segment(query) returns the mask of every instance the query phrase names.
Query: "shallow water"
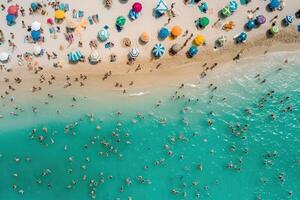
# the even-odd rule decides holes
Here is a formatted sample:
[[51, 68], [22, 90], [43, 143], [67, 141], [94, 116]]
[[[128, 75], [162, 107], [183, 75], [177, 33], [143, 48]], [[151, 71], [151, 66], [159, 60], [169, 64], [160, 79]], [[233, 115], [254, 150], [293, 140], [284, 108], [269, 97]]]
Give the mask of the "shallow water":
[[[0, 122], [0, 170], [0, 199], [89, 199], [93, 197], [104, 200], [117, 199], [168, 199], [256, 199], [300, 199], [300, 134], [299, 130], [300, 126], [300, 61], [298, 53], [288, 54], [281, 53], [244, 62], [225, 73], [214, 73], [208, 79], [200, 79], [185, 86], [172, 98], [177, 88], [173, 87], [148, 91], [135, 91], [126, 97], [113, 94], [91, 99], [78, 98], [73, 107], [68, 104], [70, 97], [62, 96], [48, 105], [35, 102], [25, 102], [20, 105], [26, 112], [18, 112], [19, 116], [5, 116]], [[30, 111], [32, 104], [42, 109], [35, 115]], [[289, 56], [289, 64], [283, 66], [282, 59]], [[1, 112], [12, 111], [13, 107], [5, 106]], [[274, 90], [272, 97], [266, 94]], [[260, 80], [255, 77], [259, 70]], [[43, 136], [43, 141], [39, 141], [38, 136]], [[35, 134], [31, 134], [33, 129], [37, 130]], [[260, 83], [266, 77], [266, 83]], [[14, 158], [21, 158], [18, 163]], [[219, 87], [213, 91], [214, 85]], [[208, 125], [208, 121], [212, 121], [212, 125]], [[86, 114], [93, 113], [93, 117]], [[251, 115], [244, 110], [248, 109]], [[213, 86], [208, 86], [213, 81]]]

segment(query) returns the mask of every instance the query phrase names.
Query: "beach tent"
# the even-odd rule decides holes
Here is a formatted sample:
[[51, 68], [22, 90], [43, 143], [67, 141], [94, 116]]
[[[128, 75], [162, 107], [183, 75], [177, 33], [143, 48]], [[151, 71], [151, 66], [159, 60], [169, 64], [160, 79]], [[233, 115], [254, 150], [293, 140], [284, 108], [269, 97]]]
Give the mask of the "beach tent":
[[241, 32], [236, 38], [235, 36], [236, 42], [241, 43], [242, 42], [246, 42], [248, 38], [248, 34], [245, 32]]
[[116, 21], [116, 25], [120, 27], [123, 27], [125, 25], [126, 21], [125, 17], [121, 16], [117, 17]]
[[140, 40], [145, 43], [149, 42], [149, 36], [147, 32], [143, 32], [140, 36]]
[[286, 25], [287, 26], [293, 23], [294, 17], [290, 15], [286, 16], [284, 20]]
[[159, 1], [156, 7], [155, 8], [155, 12], [156, 16], [160, 16], [164, 14], [169, 10], [167, 5], [165, 1], [163, 0], [159, 0]]
[[198, 34], [195, 38], [194, 40], [194, 44], [197, 46], [198, 46], [202, 45], [205, 41], [205, 39], [203, 35]]
[[177, 43], [176, 43], [174, 44], [173, 44], [170, 50], [170, 51], [172, 54], [176, 54], [181, 50], [181, 46]]
[[260, 16], [257, 16], [255, 21], [257, 25], [260, 25], [265, 23], [266, 22], [266, 18], [262, 15], [258, 15]]
[[15, 24], [15, 16], [10, 14], [8, 14], [6, 15], [7, 25], [11, 26], [11, 25]]
[[34, 11], [36, 11], [38, 7], [37, 3], [33, 2], [31, 4], [31, 9]]
[[268, 5], [271, 10], [274, 10], [279, 8], [280, 6], [280, 1], [278, 0], [271, 0], [269, 4]]
[[203, 17], [199, 19], [199, 25], [201, 28], [205, 28], [209, 23], [209, 21], [210, 23], [209, 18], [205, 17]]
[[165, 27], [164, 27], [162, 28], [161, 28], [158, 34], [159, 38], [164, 39], [166, 39], [170, 34], [169, 30]]
[[65, 18], [65, 12], [62, 10], [56, 10], [55, 13], [55, 19], [61, 20]]
[[171, 31], [172, 36], [177, 37], [182, 33], [182, 28], [179, 26], [174, 26]]
[[236, 1], [232, 0], [229, 2], [229, 6], [228, 6], [230, 11], [233, 12], [235, 12], [236, 11], [238, 7], [238, 3]]
[[221, 11], [224, 16], [227, 17], [231, 16], [232, 13], [231, 12], [228, 6], [226, 6], [221, 10], [223, 11]]
[[38, 41], [40, 39], [40, 35], [41, 35], [40, 31], [36, 31], [32, 30], [31, 32], [31, 36], [34, 41]]
[[9, 6], [7, 11], [8, 13], [8, 14], [12, 15], [17, 16], [19, 8], [17, 5], [12, 5], [10, 6]]
[[220, 46], [224, 46], [227, 41], [227, 37], [223, 35], [221, 36], [217, 39], [217, 41]]
[[95, 64], [101, 61], [99, 52], [97, 50], [93, 50], [90, 55], [89, 58], [89, 62], [93, 64]]
[[279, 27], [277, 26], [272, 26], [270, 30], [273, 35], [276, 35], [279, 31]]
[[249, 20], [246, 24], [247, 29], [250, 30], [251, 30], [256, 27], [255, 21], [251, 19], [252, 20]]
[[136, 13], [140, 13], [142, 10], [142, 4], [139, 2], [135, 2], [132, 7], [132, 10]]
[[189, 57], [193, 57], [198, 54], [198, 48], [195, 46], [191, 46], [188, 51], [189, 52], [187, 52]]
[[6, 52], [1, 52], [0, 55], [0, 61], [2, 62], [6, 62], [9, 58], [9, 54]]
[[100, 41], [105, 41], [109, 38], [110, 34], [108, 30], [103, 28], [104, 29], [101, 29], [98, 33], [98, 37]]
[[129, 53], [129, 58], [133, 60], [134, 60], [138, 57], [139, 53], [139, 50], [136, 48], [132, 48]]
[[37, 56], [41, 55], [42, 50], [41, 46], [37, 45], [35, 45], [33, 49], [33, 54]]
[[158, 43], [156, 44], [155, 44], [152, 50], [152, 54], [156, 57], [157, 57], [157, 58], [162, 56], [165, 52], [165, 48], [162, 44]]
[[31, 26], [31, 30], [35, 31], [39, 31], [41, 28], [41, 23], [36, 21], [32, 23]]

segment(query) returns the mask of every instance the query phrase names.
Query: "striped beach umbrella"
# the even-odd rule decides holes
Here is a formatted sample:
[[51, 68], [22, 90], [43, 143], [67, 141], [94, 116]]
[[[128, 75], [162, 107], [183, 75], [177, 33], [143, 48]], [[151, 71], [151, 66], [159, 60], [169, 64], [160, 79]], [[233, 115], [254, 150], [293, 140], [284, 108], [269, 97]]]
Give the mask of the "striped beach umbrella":
[[236, 11], [238, 7], [238, 3], [235, 1], [233, 0], [229, 2], [229, 9], [231, 12], [235, 12]]
[[108, 30], [103, 28], [104, 29], [101, 29], [98, 33], [98, 37], [100, 41], [105, 41], [109, 38], [110, 34]]
[[139, 50], [136, 48], [132, 48], [129, 53], [129, 55], [130, 59], [134, 59], [133, 60], [137, 58], [139, 54]]
[[279, 31], [279, 27], [277, 26], [272, 26], [270, 30], [273, 35], [277, 34]]
[[291, 25], [289, 24], [293, 23], [294, 17], [290, 15], [289, 15], [285, 17], [285, 21], [286, 25]]
[[152, 50], [152, 54], [156, 57], [161, 57], [165, 52], [165, 48], [162, 44], [158, 43], [156, 44], [155, 44]]
[[121, 16], [119, 16], [116, 20], [116, 25], [120, 27], [123, 27], [125, 25], [126, 21], [125, 17]]
[[228, 6], [225, 6], [222, 10], [222, 14], [227, 17], [228, 17], [232, 14]]

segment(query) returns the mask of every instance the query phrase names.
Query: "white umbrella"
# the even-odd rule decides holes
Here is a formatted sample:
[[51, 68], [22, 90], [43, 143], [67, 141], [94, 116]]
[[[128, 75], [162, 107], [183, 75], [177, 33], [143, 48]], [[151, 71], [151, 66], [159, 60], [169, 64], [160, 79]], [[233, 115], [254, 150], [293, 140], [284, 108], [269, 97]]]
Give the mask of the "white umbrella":
[[33, 54], [37, 56], [41, 54], [42, 49], [41, 46], [37, 45], [35, 45], [34, 48]]
[[97, 50], [93, 50], [90, 55], [89, 58], [91, 62], [95, 63], [100, 61], [100, 55], [98, 51]]
[[32, 23], [31, 28], [33, 31], [39, 31], [41, 28], [41, 23], [36, 21]]
[[3, 62], [7, 61], [9, 57], [9, 54], [6, 52], [1, 52], [0, 55], [0, 61]]
[[139, 54], [139, 50], [136, 48], [132, 48], [130, 51], [129, 55], [131, 59], [136, 59], [137, 58]]

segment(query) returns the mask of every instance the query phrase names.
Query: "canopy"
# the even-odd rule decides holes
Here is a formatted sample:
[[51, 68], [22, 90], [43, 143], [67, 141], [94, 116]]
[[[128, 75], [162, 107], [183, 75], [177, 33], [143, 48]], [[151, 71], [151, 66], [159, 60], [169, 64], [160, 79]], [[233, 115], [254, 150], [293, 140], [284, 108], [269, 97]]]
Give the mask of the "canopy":
[[147, 32], [143, 32], [140, 36], [140, 40], [143, 42], [147, 43], [149, 40], [149, 36]]
[[227, 41], [227, 37], [223, 35], [221, 36], [217, 39], [217, 43], [218, 42], [220, 46], [224, 46], [224, 45]]
[[270, 30], [273, 35], [277, 34], [279, 31], [279, 27], [277, 26], [272, 26]]
[[232, 14], [228, 6], [225, 6], [222, 10], [222, 14], [227, 17], [228, 17]]
[[103, 28], [104, 29], [101, 29], [98, 33], [98, 37], [100, 41], [105, 41], [109, 38], [110, 34], [108, 30]]
[[285, 21], [287, 25], [288, 25], [292, 23], [293, 23], [293, 21], [294, 17], [290, 15], [289, 15], [285, 17]]
[[116, 25], [121, 27], [125, 25], [126, 21], [125, 17], [121, 16], [119, 16], [116, 21]]
[[229, 9], [231, 12], [235, 12], [236, 11], [238, 7], [238, 3], [235, 1], [233, 0], [229, 2]]
[[75, 21], [72, 19], [68, 19], [66, 22], [66, 27], [70, 29], [75, 29], [77, 25]]
[[136, 59], [137, 58], [139, 54], [139, 50], [136, 48], [132, 48], [129, 53], [129, 57], [132, 59]]
[[280, 4], [280, 1], [278, 0], [271, 0], [269, 4], [268, 3], [269, 8], [273, 10], [279, 8]]
[[256, 17], [256, 23], [259, 25], [264, 24], [266, 22], [266, 18], [262, 15], [260, 15]]
[[182, 32], [182, 28], [179, 26], [174, 26], [172, 29], [171, 34], [175, 37], [179, 36]]
[[60, 20], [65, 18], [65, 12], [62, 10], [56, 10], [55, 13], [55, 18]]
[[132, 10], [137, 13], [141, 12], [142, 8], [142, 4], [139, 2], [135, 2], [132, 7]]
[[41, 23], [36, 21], [32, 23], [31, 26], [31, 30], [37, 31], [41, 29]]
[[251, 29], [255, 28], [256, 25], [254, 20], [249, 20], [246, 25], [247, 29], [251, 30]]
[[0, 61], [3, 62], [7, 61], [9, 57], [9, 54], [6, 52], [1, 52], [0, 55]]
[[204, 36], [199, 34], [199, 35], [196, 36], [194, 40], [195, 45], [199, 46], [203, 44], [205, 41], [205, 40]]
[[195, 46], [191, 46], [189, 50], [188, 51], [188, 55], [191, 57], [195, 56], [195, 54], [196, 56], [198, 52], [198, 48]]
[[155, 11], [156, 11], [161, 14], [163, 14], [169, 10], [167, 5], [165, 1], [163, 0], [159, 0], [159, 1], [155, 9]]
[[181, 50], [181, 46], [177, 43], [176, 43], [172, 45], [171, 49], [172, 53], [176, 54], [177, 53]]
[[37, 10], [38, 6], [37, 3], [33, 2], [31, 4], [31, 8], [33, 11]]
[[152, 54], [156, 57], [161, 57], [165, 52], [165, 48], [162, 44], [158, 43], [156, 44], [155, 44], [152, 50]]
[[209, 23], [209, 18], [205, 17], [201, 17], [203, 18], [200, 18], [199, 23], [200, 26], [202, 27], [206, 27]]
[[7, 12], [9, 13], [7, 14], [15, 15], [15, 17], [18, 13], [19, 7], [16, 5], [13, 5], [9, 6]]
[[100, 55], [98, 51], [97, 50], [93, 50], [90, 55], [89, 58], [90, 62], [95, 63], [99, 62], [100, 60]]
[[42, 49], [41, 46], [37, 45], [35, 45], [33, 50], [33, 54], [37, 56], [41, 54]]
[[6, 19], [8, 23], [13, 23], [15, 20], [15, 16], [10, 14], [8, 14], [7, 16], [6, 14]]
[[167, 38], [170, 34], [169, 30], [165, 27], [164, 27], [160, 29], [159, 34], [158, 33], [159, 38], [163, 39]]
[[38, 41], [40, 39], [40, 35], [41, 35], [40, 31], [34, 31], [34, 29], [31, 33], [31, 36], [34, 41]]

